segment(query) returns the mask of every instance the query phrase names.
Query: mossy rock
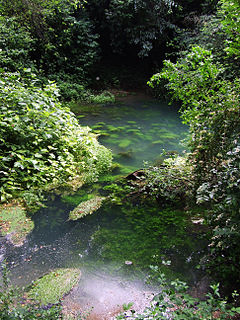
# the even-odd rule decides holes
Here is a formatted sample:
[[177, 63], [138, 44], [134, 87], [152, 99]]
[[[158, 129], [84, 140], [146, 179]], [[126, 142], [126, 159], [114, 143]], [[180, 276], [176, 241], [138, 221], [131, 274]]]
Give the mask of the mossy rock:
[[56, 303], [64, 296], [71, 291], [71, 290], [78, 282], [80, 278], [81, 274], [80, 269], [69, 268], [65, 269], [61, 268], [62, 269], [57, 269], [45, 275], [37, 280], [33, 283], [32, 287], [28, 293], [28, 297], [37, 301], [43, 304]]
[[95, 197], [89, 200], [82, 202], [73, 210], [69, 213], [69, 220], [77, 220], [87, 215], [91, 214], [100, 208], [104, 199], [105, 199], [104, 197], [96, 196]]
[[0, 206], [0, 228], [2, 235], [10, 235], [10, 239], [13, 244], [16, 245], [22, 245], [27, 235], [34, 229], [34, 225], [33, 221], [29, 218], [27, 217], [26, 212], [24, 208], [18, 205], [4, 205]]

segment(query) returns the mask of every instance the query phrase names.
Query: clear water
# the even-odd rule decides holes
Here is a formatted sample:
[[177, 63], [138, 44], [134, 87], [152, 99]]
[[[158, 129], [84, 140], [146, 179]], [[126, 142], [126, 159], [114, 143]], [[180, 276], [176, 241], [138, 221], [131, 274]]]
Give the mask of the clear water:
[[165, 151], [170, 153], [182, 153], [185, 148], [181, 142], [187, 137], [188, 131], [188, 127], [182, 124], [176, 108], [167, 104], [166, 102], [160, 102], [145, 96], [138, 95], [122, 98], [121, 102], [113, 105], [97, 106], [87, 107], [87, 112], [84, 106], [79, 108], [78, 112], [79, 121], [81, 124], [90, 126], [95, 133], [99, 134], [99, 141], [106, 146], [110, 148], [113, 152], [115, 160], [130, 170], [141, 168], [146, 161], [153, 164], [161, 159], [161, 154]]
[[[117, 310], [119, 304], [130, 302], [135, 296], [140, 304], [144, 301], [147, 288], [143, 289], [143, 284], [148, 275], [150, 265], [157, 265], [171, 278], [179, 277], [191, 281], [196, 281], [197, 273], [194, 267], [202, 251], [202, 243], [197, 230], [192, 230], [185, 214], [179, 211], [161, 210], [154, 205], [150, 206], [138, 203], [119, 206], [104, 206], [92, 215], [77, 221], [68, 221], [68, 214], [75, 207], [57, 196], [32, 217], [36, 226], [22, 247], [14, 247], [5, 242], [5, 255], [11, 270], [11, 276], [14, 282], [19, 285], [27, 285], [33, 280], [55, 268], [76, 267], [81, 268], [83, 276], [78, 287], [74, 289], [70, 299], [81, 309], [94, 305], [99, 314]], [[182, 124], [176, 110], [172, 107], [145, 97], [134, 96], [119, 104], [102, 107], [90, 107], [88, 111], [83, 109], [78, 113], [80, 124], [89, 124], [95, 131], [100, 130], [104, 134], [98, 138], [102, 143], [112, 149], [116, 160], [122, 165], [122, 173], [135, 170], [143, 166], [143, 160], [153, 164], [161, 159], [162, 148], [171, 153], [181, 153], [184, 147], [178, 142], [187, 136], [187, 127]], [[87, 186], [73, 197], [77, 198], [81, 195], [96, 192], [100, 185]], [[131, 261], [132, 265], [127, 265], [125, 261]], [[102, 314], [98, 319], [105, 319]], [[106, 308], [102, 308], [104, 300]], [[107, 310], [110, 304], [111, 310]]]

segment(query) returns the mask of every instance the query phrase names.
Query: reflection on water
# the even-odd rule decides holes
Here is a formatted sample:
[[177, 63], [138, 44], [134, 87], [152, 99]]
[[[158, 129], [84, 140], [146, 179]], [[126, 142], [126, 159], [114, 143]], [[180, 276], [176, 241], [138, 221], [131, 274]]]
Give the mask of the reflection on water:
[[[103, 314], [108, 314], [107, 320], [115, 312], [119, 311], [120, 306], [133, 300], [140, 305], [148, 301], [152, 291], [142, 283], [135, 279], [144, 279], [146, 275], [144, 270], [151, 264], [161, 264], [169, 276], [177, 274], [193, 281], [196, 274], [193, 268], [194, 260], [201, 252], [201, 244], [197, 237], [197, 233], [189, 234], [186, 225], [186, 217], [177, 212], [165, 211], [164, 215], [159, 209], [143, 207], [103, 207], [91, 216], [87, 216], [79, 221], [68, 221], [68, 214], [74, 207], [62, 201], [59, 196], [50, 202], [33, 217], [35, 228], [28, 237], [24, 245], [17, 248], [6, 242], [4, 246], [6, 250], [6, 258], [11, 270], [11, 276], [15, 284], [22, 285], [27, 285], [33, 280], [55, 268], [79, 267], [82, 271], [83, 277], [78, 286], [66, 300], [66, 308], [87, 311], [88, 307], [95, 306], [95, 313], [100, 315], [97, 319], [105, 319]], [[123, 165], [123, 172], [134, 170], [142, 166], [144, 160], [154, 163], [159, 157], [163, 148], [169, 151], [180, 152], [184, 149], [177, 143], [186, 136], [186, 127], [182, 125], [175, 110], [165, 104], [160, 104], [152, 100], [144, 101], [136, 97], [127, 103], [111, 106], [90, 108], [92, 112], [82, 110], [79, 115], [79, 122], [92, 126], [95, 132], [101, 134], [101, 142], [113, 150], [116, 160]], [[126, 260], [133, 261], [132, 265], [126, 266]], [[90, 189], [86, 187], [82, 192], [88, 193]]]

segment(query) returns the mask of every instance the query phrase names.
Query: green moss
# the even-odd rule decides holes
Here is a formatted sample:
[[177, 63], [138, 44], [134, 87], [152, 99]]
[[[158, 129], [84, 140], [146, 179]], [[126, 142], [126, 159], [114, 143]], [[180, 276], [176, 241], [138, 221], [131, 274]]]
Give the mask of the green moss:
[[86, 193], [86, 191], [81, 190], [81, 191], [73, 195], [66, 195], [62, 196], [62, 201], [66, 203], [68, 203], [72, 205], [79, 205], [81, 202], [89, 200], [93, 198], [94, 198], [95, 195], [94, 194], [90, 194]]
[[20, 206], [6, 206], [2, 205], [0, 208], [0, 227], [2, 235], [5, 235], [10, 234], [11, 241], [16, 245], [21, 245], [25, 239], [28, 234], [33, 230], [34, 226], [34, 224], [32, 220], [26, 216], [26, 211]]
[[80, 269], [56, 269], [39, 279], [34, 282], [32, 288], [28, 293], [29, 297], [43, 304], [53, 303], [57, 303], [63, 296], [70, 292], [70, 291], [78, 282], [80, 278], [81, 274]]
[[91, 214], [97, 210], [101, 207], [102, 203], [105, 198], [97, 196], [96, 196], [90, 200], [85, 201], [80, 203], [76, 208], [69, 213], [69, 220], [77, 220], [89, 214]]
[[99, 182], [103, 183], [104, 182], [108, 182], [110, 183], [120, 179], [122, 176], [123, 175], [117, 175], [109, 174], [107, 175], [102, 175], [104, 176], [100, 177]]

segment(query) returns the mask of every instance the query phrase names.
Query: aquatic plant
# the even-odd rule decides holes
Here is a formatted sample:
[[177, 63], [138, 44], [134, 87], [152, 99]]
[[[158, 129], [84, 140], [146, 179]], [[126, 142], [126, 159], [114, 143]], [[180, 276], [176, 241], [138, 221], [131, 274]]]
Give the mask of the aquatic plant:
[[68, 203], [76, 206], [80, 203], [91, 199], [96, 195], [87, 193], [85, 189], [83, 190], [81, 189], [72, 195], [71, 194], [65, 195], [64, 195], [61, 197], [63, 202]]

